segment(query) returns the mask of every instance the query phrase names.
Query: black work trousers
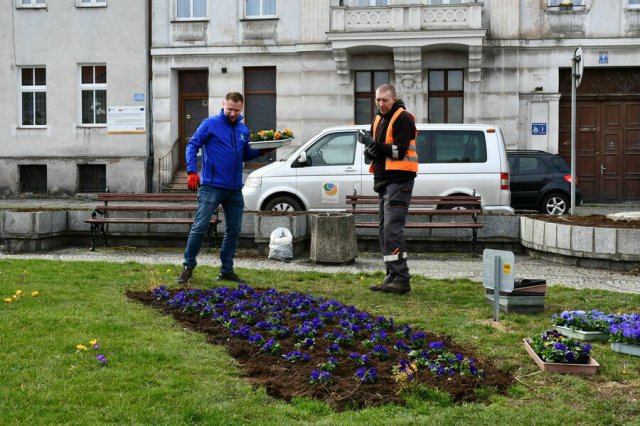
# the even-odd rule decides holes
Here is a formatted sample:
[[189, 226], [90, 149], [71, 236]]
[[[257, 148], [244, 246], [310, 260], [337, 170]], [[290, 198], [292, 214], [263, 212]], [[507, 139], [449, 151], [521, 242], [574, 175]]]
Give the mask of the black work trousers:
[[380, 245], [386, 267], [387, 273], [394, 275], [394, 280], [403, 281], [409, 281], [410, 278], [409, 269], [407, 265], [407, 254], [404, 233], [405, 224], [414, 184], [414, 179], [405, 182], [388, 184], [379, 195], [379, 226], [378, 228]]

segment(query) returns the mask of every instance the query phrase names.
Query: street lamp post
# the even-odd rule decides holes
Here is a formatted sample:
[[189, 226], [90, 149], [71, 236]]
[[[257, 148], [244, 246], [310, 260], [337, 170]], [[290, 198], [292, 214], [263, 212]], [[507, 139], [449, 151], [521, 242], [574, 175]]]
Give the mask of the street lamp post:
[[572, 59], [571, 101], [571, 197], [570, 214], [573, 215], [575, 208], [576, 173], [576, 90], [580, 83], [582, 78], [584, 67], [584, 62], [582, 59], [582, 50], [579, 46], [574, 52]]

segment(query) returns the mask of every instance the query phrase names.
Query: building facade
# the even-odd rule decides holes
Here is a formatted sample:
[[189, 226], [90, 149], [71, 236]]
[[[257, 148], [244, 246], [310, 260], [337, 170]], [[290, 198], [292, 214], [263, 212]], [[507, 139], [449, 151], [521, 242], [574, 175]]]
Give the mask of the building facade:
[[[570, 4], [556, 0], [487, 0], [483, 2], [451, 0], [253, 0], [210, 2], [204, 1], [154, 0], [152, 50], [154, 139], [158, 156], [172, 151], [177, 163], [190, 132], [202, 116], [218, 112], [225, 92], [242, 91], [247, 95], [246, 122], [253, 130], [288, 127], [294, 130], [299, 144], [324, 127], [341, 124], [369, 122], [373, 113], [373, 90], [378, 83], [394, 83], [400, 96], [420, 122], [456, 122], [496, 124], [502, 126], [509, 148], [538, 149], [570, 155], [570, 105], [572, 56], [579, 45], [583, 50], [584, 75], [578, 91], [578, 177], [587, 201], [621, 202], [640, 198], [640, 0], [609, 1], [575, 0]], [[202, 83], [195, 90], [193, 80]]]
[[[145, 31], [143, 1], [122, 3], [114, 0], [102, 0], [108, 12], [128, 8], [112, 21], [100, 18], [91, 23], [95, 27], [108, 27], [117, 41], [100, 43], [73, 42], [67, 62], [77, 65], [133, 63], [124, 74], [109, 71], [107, 105], [132, 105], [131, 93], [144, 93], [152, 117], [144, 135], [107, 133], [109, 129], [77, 126], [81, 98], [71, 103], [50, 106], [57, 94], [47, 85], [48, 122], [44, 130], [20, 127], [18, 121], [17, 67], [44, 64], [48, 54], [61, 61], [53, 48], [37, 49], [32, 46], [51, 45], [52, 35], [64, 30], [39, 31], [35, 43], [31, 32], [13, 37], [19, 41], [14, 68], [0, 70], [4, 91], [13, 93], [12, 104], [0, 106], [3, 136], [0, 157], [0, 187], [20, 191], [19, 162], [47, 151], [58, 157], [73, 158], [72, 152], [88, 162], [106, 163], [106, 184], [114, 191], [160, 191], [176, 170], [184, 168], [184, 146], [203, 118], [218, 113], [225, 93], [236, 90], [245, 93], [245, 121], [252, 130], [290, 128], [296, 133], [295, 143], [276, 152], [281, 157], [324, 127], [370, 121], [375, 113], [373, 100], [375, 87], [381, 83], [392, 83], [418, 122], [457, 122], [494, 124], [501, 127], [509, 148], [536, 149], [559, 153], [569, 159], [571, 118], [571, 65], [576, 47], [582, 47], [584, 71], [577, 93], [577, 173], [585, 201], [610, 202], [637, 201], [640, 195], [640, 0], [599, 1], [595, 0], [487, 0], [483, 2], [456, 0], [171, 0], [148, 0], [150, 77], [142, 62]], [[16, 5], [12, 17], [0, 16], [2, 32], [22, 19], [32, 26], [39, 13], [28, 14]], [[78, 77], [67, 73], [66, 93], [78, 93]], [[79, 4], [101, 0], [73, 0], [66, 13], [80, 13]], [[11, 59], [11, 45], [4, 36], [2, 53]], [[13, 0], [30, 3], [49, 2], [53, 12], [53, 0]], [[67, 173], [63, 180], [71, 183], [78, 176]], [[66, 118], [53, 120], [52, 114], [66, 114]], [[150, 90], [144, 91], [144, 83], [151, 78]]]
[[0, 90], [3, 95], [0, 105], [0, 196], [43, 194], [55, 196], [71, 196], [79, 193], [102, 192], [108, 187], [113, 191], [146, 192], [149, 134], [146, 121], [148, 97], [146, 1], [127, 2], [112, 0], [9, 0], [0, 7]]

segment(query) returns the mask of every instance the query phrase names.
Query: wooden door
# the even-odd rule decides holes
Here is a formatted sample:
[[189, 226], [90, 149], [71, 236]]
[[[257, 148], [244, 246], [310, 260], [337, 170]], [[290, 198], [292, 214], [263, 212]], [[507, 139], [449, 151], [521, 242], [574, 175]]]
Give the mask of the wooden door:
[[596, 172], [598, 174], [599, 192], [598, 201], [609, 202], [617, 202], [623, 200], [622, 192], [623, 186], [624, 164], [622, 160], [623, 148], [624, 118], [622, 114], [625, 108], [624, 103], [602, 102], [601, 105], [602, 127], [599, 138], [599, 157]]
[[193, 98], [185, 97], [181, 99], [183, 113], [181, 114], [182, 126], [183, 131], [180, 137], [180, 164], [181, 168], [186, 168], [186, 160], [185, 155], [186, 145], [204, 119], [208, 117], [208, 98], [204, 99], [199, 97]]
[[622, 139], [624, 150], [622, 157], [623, 169], [623, 174], [622, 197], [623, 201], [636, 201], [640, 200], [640, 100], [626, 101], [623, 115], [626, 121]]
[[[578, 89], [576, 104], [576, 149], [577, 159], [576, 170], [579, 185], [585, 201], [614, 203], [640, 200], [640, 71], [636, 68], [594, 69], [585, 70], [582, 82]], [[560, 69], [560, 91], [562, 95], [560, 103], [559, 152], [569, 163], [571, 148], [571, 75], [569, 69]]]
[[180, 168], [186, 168], [185, 150], [187, 143], [202, 121], [209, 116], [208, 95], [208, 72], [205, 70], [196, 70], [194, 71], [181, 71], [179, 75], [179, 158]]

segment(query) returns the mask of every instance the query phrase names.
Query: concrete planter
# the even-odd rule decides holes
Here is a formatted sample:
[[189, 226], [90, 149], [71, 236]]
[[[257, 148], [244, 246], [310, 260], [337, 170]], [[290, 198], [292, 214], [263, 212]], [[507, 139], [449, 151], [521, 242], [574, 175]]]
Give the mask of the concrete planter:
[[358, 252], [355, 231], [355, 219], [353, 215], [348, 213], [319, 213], [310, 215], [311, 240], [310, 253], [310, 258], [313, 262], [322, 263], [342, 264], [353, 262], [357, 256]]
[[525, 248], [530, 249], [530, 254], [548, 258], [552, 260], [581, 266], [606, 268], [620, 270], [630, 270], [636, 268], [640, 265], [640, 229], [634, 229], [578, 226], [569, 224], [557, 224], [534, 218], [522, 216], [520, 230], [521, 243]]

